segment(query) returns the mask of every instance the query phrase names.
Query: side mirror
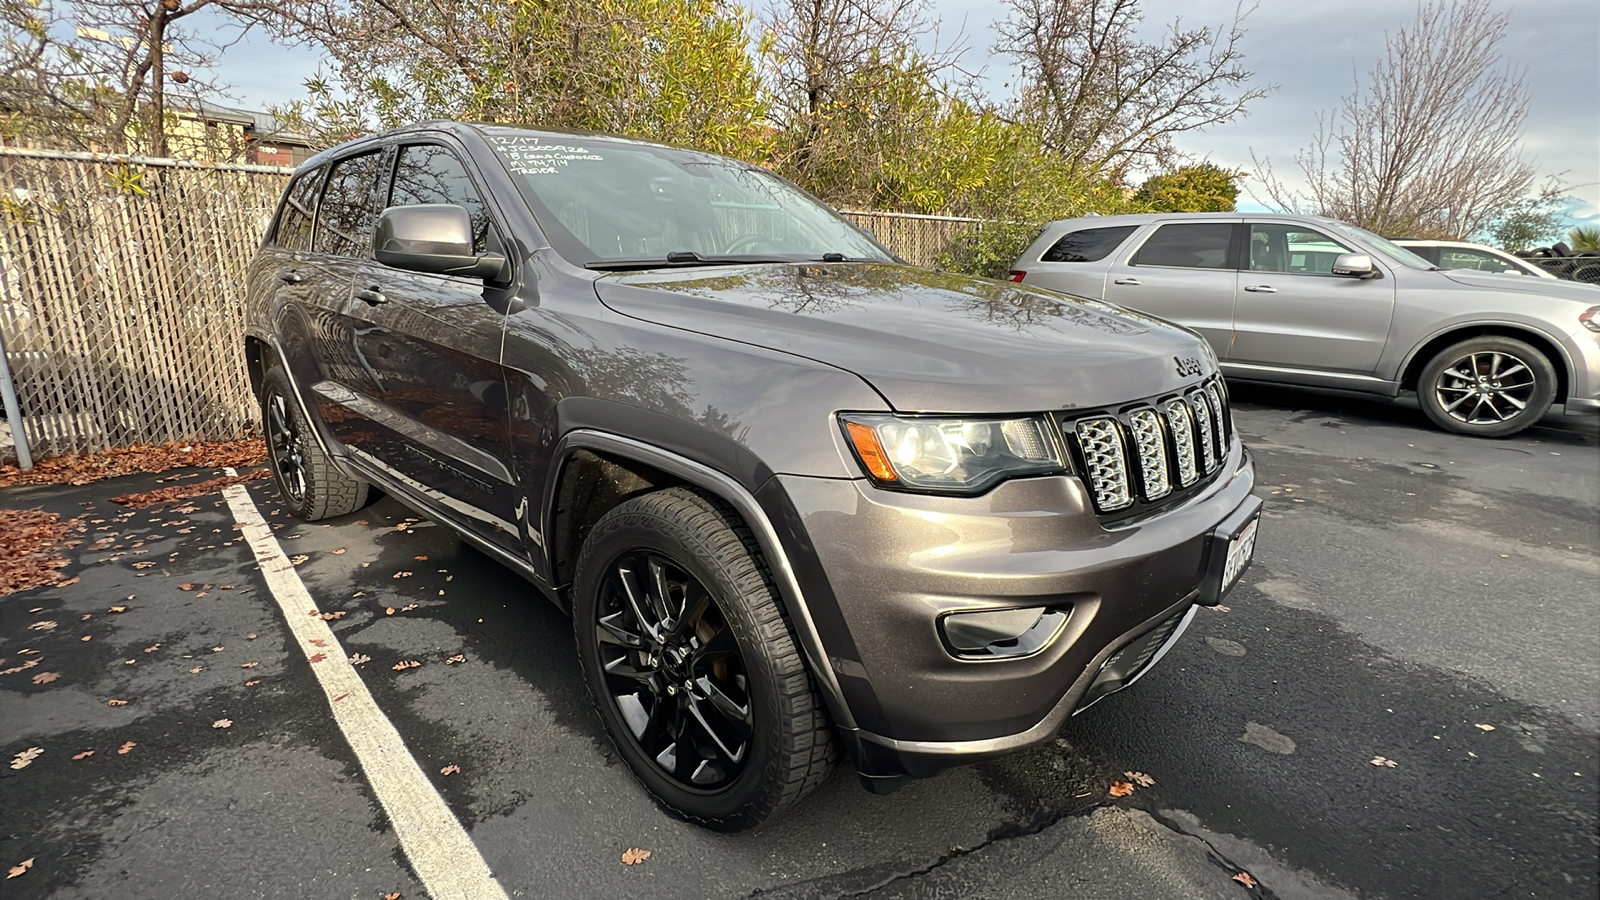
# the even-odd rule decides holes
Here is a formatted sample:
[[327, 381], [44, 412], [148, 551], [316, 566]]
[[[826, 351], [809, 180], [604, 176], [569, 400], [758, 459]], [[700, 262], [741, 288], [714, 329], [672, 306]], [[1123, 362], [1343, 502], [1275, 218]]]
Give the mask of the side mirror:
[[506, 266], [506, 258], [498, 254], [474, 255], [471, 221], [468, 212], [461, 206], [442, 204], [389, 207], [379, 217], [374, 234], [374, 253], [379, 263], [403, 270], [489, 279], [499, 277]]
[[1370, 255], [1359, 253], [1345, 253], [1337, 256], [1332, 265], [1331, 270], [1332, 275], [1365, 279], [1377, 277], [1379, 273]]

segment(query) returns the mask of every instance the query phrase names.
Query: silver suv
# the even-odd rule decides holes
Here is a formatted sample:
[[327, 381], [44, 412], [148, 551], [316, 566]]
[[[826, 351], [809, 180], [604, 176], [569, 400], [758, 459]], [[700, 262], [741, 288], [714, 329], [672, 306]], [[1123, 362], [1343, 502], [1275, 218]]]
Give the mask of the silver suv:
[[1051, 222], [1013, 265], [1012, 280], [1144, 311], [1189, 326], [1208, 338], [1228, 378], [1352, 390], [1392, 397], [1414, 389], [1427, 416], [1446, 430], [1489, 437], [1513, 434], [1537, 422], [1555, 402], [1568, 414], [1600, 413], [1600, 289], [1547, 279], [1514, 280], [1491, 274], [1442, 269], [1390, 241], [1355, 226], [1327, 218], [1283, 214], [1193, 213], [1092, 217]]

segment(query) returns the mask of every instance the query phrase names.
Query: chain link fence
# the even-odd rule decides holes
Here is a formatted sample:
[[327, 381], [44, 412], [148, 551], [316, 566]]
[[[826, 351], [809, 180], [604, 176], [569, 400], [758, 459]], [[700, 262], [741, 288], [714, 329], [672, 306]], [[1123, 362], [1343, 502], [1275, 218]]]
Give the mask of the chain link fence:
[[[290, 170], [275, 167], [205, 165], [181, 161], [0, 148], [0, 325], [32, 455], [42, 457], [167, 441], [232, 439], [247, 433], [254, 418], [242, 348], [244, 274]], [[4, 431], [0, 459], [16, 456], [9, 429]]]
[[1542, 268], [1559, 278], [1594, 285], [1600, 285], [1600, 254], [1569, 257], [1525, 257], [1524, 261]]
[[[0, 147], [0, 337], [15, 384], [28, 443], [36, 458], [171, 441], [236, 439], [252, 431], [256, 419], [242, 348], [245, 273], [291, 170], [277, 167], [221, 164]], [[845, 215], [911, 263], [930, 267], [952, 239], [982, 224], [982, 220], [853, 210]], [[0, 463], [20, 456], [4, 417], [0, 415]]]

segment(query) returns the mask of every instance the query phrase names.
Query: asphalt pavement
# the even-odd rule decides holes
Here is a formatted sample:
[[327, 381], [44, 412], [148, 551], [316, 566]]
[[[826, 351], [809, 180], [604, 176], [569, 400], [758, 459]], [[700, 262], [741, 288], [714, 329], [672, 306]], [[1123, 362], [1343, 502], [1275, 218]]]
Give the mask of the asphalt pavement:
[[[786, 816], [752, 834], [716, 835], [661, 813], [613, 755], [583, 690], [569, 621], [517, 577], [387, 497], [343, 519], [309, 525], [283, 515], [269, 482], [133, 511], [108, 498], [216, 478], [215, 470], [136, 476], [85, 486], [0, 490], [0, 507], [50, 509], [84, 527], [63, 575], [78, 581], [0, 599], [0, 834], [0, 868], [33, 862], [0, 888], [11, 898], [355, 898], [464, 896], [476, 857], [507, 897], [705, 898], [1596, 897], [1600, 854], [1600, 431], [1595, 420], [1554, 416], [1511, 440], [1476, 440], [1435, 431], [1413, 407], [1330, 395], [1236, 388], [1234, 418], [1255, 454], [1266, 510], [1255, 565], [1221, 611], [1202, 610], [1182, 642], [1141, 683], [1073, 718], [1050, 745], [872, 797], [844, 771]], [[1154, 780], [1122, 798], [1108, 792], [1131, 771]], [[238, 528], [244, 506], [264, 517], [257, 534]], [[632, 847], [651, 851], [637, 866], [620, 861]]]

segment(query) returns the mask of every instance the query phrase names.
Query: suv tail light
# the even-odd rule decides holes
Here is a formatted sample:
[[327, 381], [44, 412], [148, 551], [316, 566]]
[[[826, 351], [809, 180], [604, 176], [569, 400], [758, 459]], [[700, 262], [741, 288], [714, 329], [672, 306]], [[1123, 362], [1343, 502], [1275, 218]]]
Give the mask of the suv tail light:
[[[1600, 321], [1597, 321], [1597, 315], [1600, 315], [1600, 306], [1595, 306], [1588, 309], [1579, 315], [1579, 322], [1587, 329], [1593, 331], [1600, 332]], [[1020, 280], [1020, 278], [1015, 278], [1012, 280]]]
[[1025, 270], [1010, 270], [1008, 273], [1008, 277], [1010, 281], [1019, 283], [1023, 281], [1026, 274], [1027, 274]]

